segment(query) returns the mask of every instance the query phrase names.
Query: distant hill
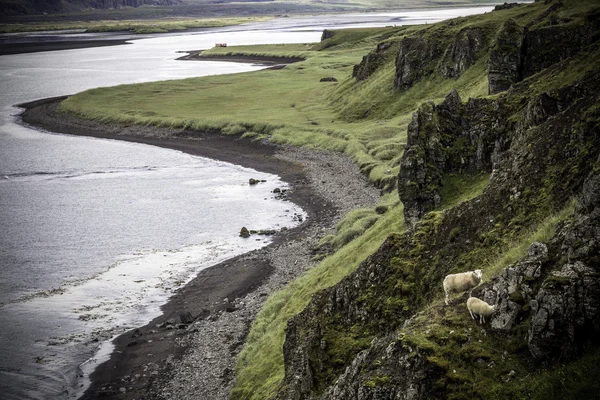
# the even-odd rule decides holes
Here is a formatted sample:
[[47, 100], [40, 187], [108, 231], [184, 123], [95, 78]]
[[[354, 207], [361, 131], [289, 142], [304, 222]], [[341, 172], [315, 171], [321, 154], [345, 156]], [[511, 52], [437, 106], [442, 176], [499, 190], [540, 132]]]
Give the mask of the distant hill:
[[[29, 21], [32, 16], [47, 14], [62, 14], [61, 18], [90, 20], [102, 18], [118, 19], [129, 18], [154, 18], [182, 16], [256, 15], [275, 14], [289, 14], [313, 12], [334, 11], [340, 12], [370, 9], [392, 9], [449, 6], [463, 6], [493, 4], [496, 0], [405, 0], [401, 1], [391, 0], [0, 0], [0, 16], [5, 19], [17, 17], [26, 18], [23, 22]], [[117, 10], [122, 10], [114, 15], [106, 16], [107, 12], [92, 17], [89, 11], [98, 10]], [[160, 6], [150, 8], [141, 6]]]
[[88, 9], [113, 9], [127, 7], [139, 7], [145, 5], [171, 5], [181, 3], [181, 0], [68, 0], [0, 0], [0, 14], [5, 15], [39, 14], [48, 13], [70, 12]]

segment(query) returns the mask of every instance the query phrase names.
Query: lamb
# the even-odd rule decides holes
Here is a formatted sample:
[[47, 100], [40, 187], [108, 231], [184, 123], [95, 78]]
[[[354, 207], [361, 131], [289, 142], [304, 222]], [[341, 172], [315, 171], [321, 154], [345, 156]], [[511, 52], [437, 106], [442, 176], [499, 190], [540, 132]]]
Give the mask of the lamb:
[[475, 297], [470, 297], [467, 301], [467, 307], [469, 311], [472, 318], [475, 319], [474, 314], [479, 315], [480, 319], [480, 324], [485, 323], [485, 317], [493, 314], [496, 310], [496, 305], [491, 306], [486, 302]]
[[463, 292], [469, 289], [469, 296], [471, 293], [472, 289], [480, 284], [482, 279], [482, 271], [478, 269], [478, 270], [455, 274], [451, 274], [446, 276], [443, 282], [443, 286], [445, 293], [445, 304], [449, 306], [449, 294], [453, 292]]

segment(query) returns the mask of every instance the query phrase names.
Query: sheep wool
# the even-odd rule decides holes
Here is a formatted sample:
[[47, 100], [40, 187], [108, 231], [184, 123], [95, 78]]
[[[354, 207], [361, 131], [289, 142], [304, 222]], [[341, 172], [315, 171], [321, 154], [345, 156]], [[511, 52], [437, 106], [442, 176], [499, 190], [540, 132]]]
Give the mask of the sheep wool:
[[453, 292], [463, 292], [469, 289], [469, 294], [471, 294], [472, 289], [479, 285], [482, 280], [482, 271], [478, 269], [479, 270], [465, 272], [456, 274], [451, 274], [446, 276], [443, 282], [443, 286], [445, 293], [445, 304], [448, 305], [449, 303], [449, 294]]
[[486, 302], [475, 297], [470, 297], [467, 301], [467, 307], [472, 318], [472, 319], [476, 319], [474, 315], [478, 315], [480, 320], [480, 324], [483, 324], [485, 321], [485, 317], [493, 314], [496, 310], [496, 305], [492, 306]]

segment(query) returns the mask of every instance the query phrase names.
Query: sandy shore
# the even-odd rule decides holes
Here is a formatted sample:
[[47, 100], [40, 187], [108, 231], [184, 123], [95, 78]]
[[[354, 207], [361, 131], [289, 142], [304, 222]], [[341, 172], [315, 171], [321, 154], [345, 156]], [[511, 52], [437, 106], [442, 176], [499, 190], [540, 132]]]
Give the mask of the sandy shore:
[[286, 198], [300, 206], [308, 213], [308, 220], [299, 227], [277, 234], [269, 246], [234, 258], [200, 272], [196, 278], [180, 289], [162, 308], [162, 314], [147, 325], [120, 335], [114, 342], [116, 348], [109, 361], [99, 366], [91, 376], [92, 384], [82, 398], [133, 399], [226, 399], [233, 384], [235, 358], [243, 346], [250, 325], [268, 296], [314, 265], [312, 250], [319, 238], [334, 231], [335, 223], [348, 211], [357, 207], [374, 206], [379, 198], [379, 191], [370, 185], [350, 159], [337, 153], [311, 151], [221, 135], [217, 133], [134, 126], [106, 125], [78, 119], [58, 112], [57, 107], [62, 97], [21, 105], [27, 109], [22, 116], [24, 123], [53, 132], [117, 139], [150, 144], [233, 163], [278, 175], [292, 186]]

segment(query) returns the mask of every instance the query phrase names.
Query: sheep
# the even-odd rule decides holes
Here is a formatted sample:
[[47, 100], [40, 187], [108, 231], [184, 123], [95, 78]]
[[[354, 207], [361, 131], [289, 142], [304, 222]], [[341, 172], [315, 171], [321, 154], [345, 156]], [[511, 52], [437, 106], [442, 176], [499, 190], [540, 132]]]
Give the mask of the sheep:
[[480, 319], [480, 324], [485, 323], [485, 317], [493, 314], [496, 310], [496, 305], [491, 306], [486, 302], [475, 297], [469, 297], [467, 301], [467, 307], [472, 318], [475, 319], [474, 314], [479, 315]]
[[449, 306], [449, 294], [452, 292], [463, 292], [469, 289], [469, 296], [471, 293], [472, 289], [480, 284], [482, 279], [482, 271], [478, 269], [478, 270], [455, 274], [451, 274], [446, 276], [443, 282], [443, 286], [445, 293], [445, 304]]

